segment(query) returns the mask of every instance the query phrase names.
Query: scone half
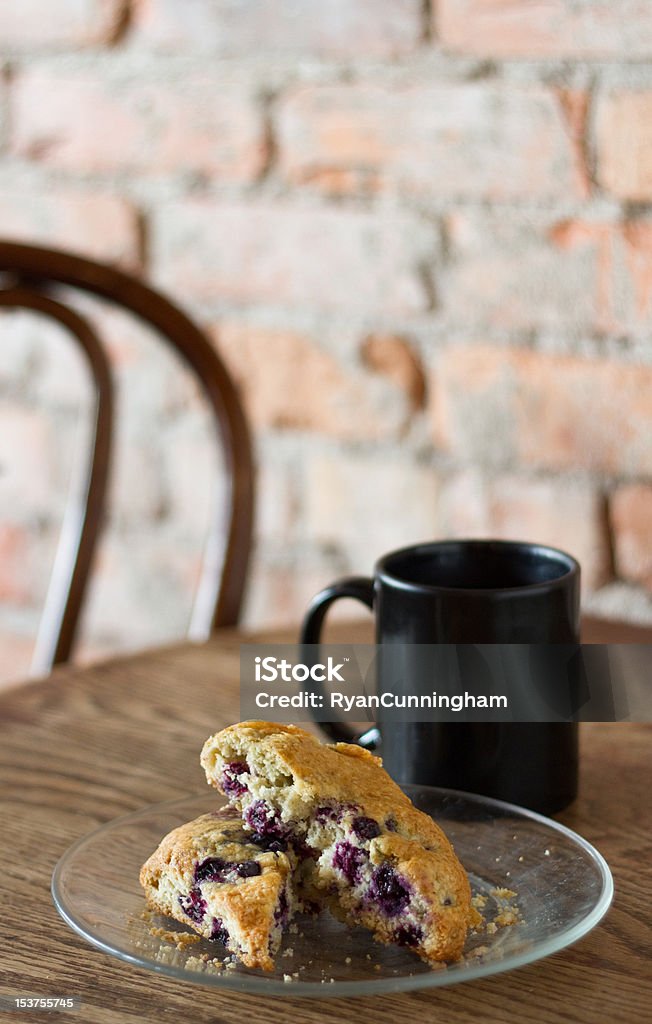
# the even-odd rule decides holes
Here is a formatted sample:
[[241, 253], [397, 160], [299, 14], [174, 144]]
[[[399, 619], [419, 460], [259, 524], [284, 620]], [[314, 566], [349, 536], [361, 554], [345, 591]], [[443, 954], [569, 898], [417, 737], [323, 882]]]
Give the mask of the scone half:
[[446, 836], [431, 818], [419, 811], [383, 769], [381, 760], [358, 746], [347, 744], [324, 745], [301, 728], [251, 720], [231, 727], [208, 739], [200, 756], [209, 783], [223, 792], [241, 813], [244, 826], [260, 841], [288, 843], [302, 861], [300, 876], [304, 896], [327, 904], [338, 917], [370, 928], [378, 940], [408, 945], [427, 962], [452, 961], [461, 956], [469, 927], [477, 922], [477, 913], [472, 907], [469, 881]]
[[142, 867], [140, 877], [148, 905], [158, 913], [173, 918], [206, 938], [221, 941], [249, 967], [272, 971], [274, 954], [280, 943], [283, 931], [296, 909], [290, 856], [281, 851], [262, 850], [250, 841], [237, 817], [228, 812], [204, 815], [175, 829], [166, 836]]

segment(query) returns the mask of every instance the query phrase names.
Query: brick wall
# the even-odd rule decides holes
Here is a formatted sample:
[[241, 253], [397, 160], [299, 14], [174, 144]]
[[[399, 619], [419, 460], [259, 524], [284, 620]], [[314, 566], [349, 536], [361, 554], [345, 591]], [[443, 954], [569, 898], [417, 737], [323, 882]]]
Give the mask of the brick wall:
[[[4, 235], [60, 245], [140, 271], [180, 299], [205, 326], [239, 382], [255, 429], [260, 471], [257, 547], [246, 618], [256, 624], [295, 620], [313, 592], [340, 572], [368, 570], [375, 556], [393, 545], [435, 536], [476, 535], [520, 536], [572, 549], [583, 563], [586, 602], [607, 614], [652, 620], [652, 5], [642, 0], [545, 0], [328, 0], [59, 0], [54, 20], [50, 0], [0, 6], [0, 226]], [[184, 634], [210, 500], [211, 446], [197, 389], [159, 344], [120, 315], [93, 309], [109, 345], [121, 391], [119, 445], [110, 520], [85, 624], [83, 654], [96, 655]], [[0, 624], [4, 678], [24, 673], [85, 420], [85, 373], [64, 338], [24, 315], [2, 320], [0, 434]]]

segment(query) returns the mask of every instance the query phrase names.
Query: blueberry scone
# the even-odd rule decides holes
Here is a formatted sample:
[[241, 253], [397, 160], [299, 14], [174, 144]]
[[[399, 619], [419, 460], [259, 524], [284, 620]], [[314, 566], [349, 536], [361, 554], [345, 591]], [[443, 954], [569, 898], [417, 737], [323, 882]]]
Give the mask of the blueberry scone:
[[251, 842], [251, 837], [243, 831], [242, 822], [228, 809], [223, 812], [206, 814], [175, 829], [167, 835], [141, 869], [140, 878], [149, 906], [156, 911], [189, 926], [204, 937], [221, 941], [248, 966], [273, 970], [273, 955], [279, 945], [283, 930], [296, 909], [292, 876], [292, 853], [288, 856], [277, 842], [275, 849], [262, 849]]
[[453, 961], [461, 956], [468, 928], [477, 922], [467, 876], [444, 833], [429, 816], [419, 811], [383, 769], [381, 760], [358, 746], [347, 744], [324, 745], [301, 728], [252, 720], [229, 727], [206, 741], [200, 758], [210, 784], [222, 791], [241, 813], [243, 824], [255, 842], [282, 843], [293, 849], [299, 861], [297, 881], [304, 899], [327, 905], [337, 917], [353, 925], [364, 925], [383, 943], [395, 942], [413, 948], [426, 962]]

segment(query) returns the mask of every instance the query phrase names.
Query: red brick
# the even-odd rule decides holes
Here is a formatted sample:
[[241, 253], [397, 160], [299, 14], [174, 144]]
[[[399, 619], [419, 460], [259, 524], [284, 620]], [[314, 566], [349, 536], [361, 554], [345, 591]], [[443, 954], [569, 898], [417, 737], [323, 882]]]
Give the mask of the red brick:
[[[215, 430], [209, 411], [197, 402], [184, 415], [160, 425], [157, 431], [161, 465], [157, 467], [158, 472], [151, 476], [153, 494], [162, 492], [164, 496], [163, 506], [167, 525], [183, 536], [194, 539], [196, 557], [199, 559], [213, 508], [225, 507], [226, 476], [221, 467], [222, 461], [221, 455], [216, 453]], [[141, 459], [146, 460], [154, 446], [141, 443]], [[143, 526], [147, 521], [147, 515], [142, 515]], [[125, 494], [125, 507], [129, 495]]]
[[632, 484], [619, 487], [614, 493], [611, 500], [611, 520], [614, 538], [616, 568], [620, 576], [626, 580], [642, 584], [652, 591], [652, 487], [648, 484]]
[[[159, 446], [162, 440], [157, 436], [158, 445], [142, 435], [143, 427], [138, 431], [133, 426], [133, 410], [117, 434], [112, 466], [107, 506], [112, 526], [128, 529], [159, 520], [165, 515], [169, 515], [171, 510], [166, 500], [169, 494], [178, 500], [182, 481], [176, 480], [176, 487], [165, 488], [165, 471], [161, 464], [163, 460]], [[184, 495], [189, 513], [197, 514], [198, 509], [193, 500], [195, 493]], [[194, 453], [198, 467], [197, 472], [204, 469], [202, 454], [200, 449]], [[173, 456], [166, 443], [165, 450], [165, 465]], [[121, 390], [121, 412], [125, 413], [125, 393]], [[187, 451], [183, 467], [187, 467]], [[205, 439], [208, 448], [208, 430]], [[201, 481], [207, 486], [205, 476]]]
[[627, 59], [652, 55], [652, 9], [646, 0], [622, 0], [617, 4], [604, 3], [600, 0], [538, 0], [532, 3], [521, 0], [439, 0], [434, 7], [435, 29], [445, 49], [457, 53], [497, 57], [506, 56], [610, 58]]
[[594, 470], [629, 476], [652, 474], [652, 366], [486, 346], [450, 348], [442, 354], [434, 374], [432, 411], [434, 435], [441, 445], [456, 456], [498, 465], [514, 461], [543, 468]]
[[587, 92], [581, 89], [565, 88], [557, 88], [556, 92], [572, 148], [579, 192], [584, 198], [588, 197], [591, 191], [591, 171], [587, 163], [586, 143], [588, 128], [589, 98]]
[[28, 583], [25, 563], [29, 546], [29, 534], [26, 528], [15, 523], [4, 522], [0, 524], [0, 602], [4, 603], [21, 604], [29, 603], [31, 595]]
[[[286, 566], [268, 566], [260, 565], [257, 569], [247, 589], [244, 613], [244, 622], [249, 629], [268, 628], [279, 628], [292, 625], [294, 627], [305, 611], [311, 598], [320, 588], [320, 583], [316, 581], [311, 589], [305, 574], [298, 567]], [[324, 574], [323, 579], [329, 578]]]
[[512, 474], [485, 475], [476, 470], [467, 470], [453, 476], [443, 488], [440, 508], [441, 528], [447, 537], [493, 537], [548, 544], [562, 548], [578, 559], [581, 565], [583, 590], [590, 592], [605, 584], [610, 574], [610, 558], [603, 499], [600, 494], [587, 485], [575, 481], [525, 478]]
[[556, 238], [558, 223], [548, 215], [487, 215], [463, 212], [457, 212], [449, 216], [447, 223], [451, 261], [439, 288], [444, 311], [451, 320], [503, 328], [538, 328], [553, 329], [570, 326], [584, 331], [595, 323], [598, 262], [593, 225], [569, 244]]
[[313, 455], [305, 469], [306, 525], [309, 539], [339, 552], [352, 570], [369, 573], [377, 559], [387, 551], [404, 545], [434, 538], [438, 533], [437, 510], [439, 481], [433, 468], [410, 462], [404, 454], [363, 455], [339, 452], [333, 454]]
[[372, 440], [394, 435], [404, 426], [409, 410], [400, 385], [387, 388], [374, 388], [366, 375], [350, 367], [345, 366], [310, 337], [294, 331], [251, 327], [237, 322], [223, 322], [215, 331], [217, 348], [240, 387], [249, 418], [259, 428], [275, 427], [316, 432], [348, 440]]
[[571, 220], [555, 221], [547, 215], [501, 216], [457, 212], [447, 219], [452, 262], [439, 286], [444, 310], [453, 321], [502, 328], [648, 331], [652, 317], [652, 221], [645, 219], [618, 224]]
[[45, 409], [57, 410], [65, 409], [69, 415], [89, 415], [93, 395], [84, 353], [65, 329], [55, 321], [36, 315], [31, 310], [0, 310], [0, 333], [3, 339], [0, 354], [0, 376], [11, 382], [12, 391]]
[[0, 377], [4, 382], [3, 391], [8, 386], [14, 394], [24, 396], [33, 394], [34, 383], [37, 387], [40, 383], [40, 365], [35, 373], [35, 364], [39, 364], [42, 351], [47, 345], [47, 341], [59, 338], [58, 328], [50, 324], [46, 329], [46, 346], [41, 340], [45, 325], [44, 321], [29, 311], [2, 308], [0, 312], [0, 334], [3, 339], [0, 355]]
[[432, 227], [403, 214], [377, 215], [363, 211], [304, 207], [258, 201], [248, 203], [192, 200], [158, 206], [153, 218], [152, 247], [154, 266], [159, 281], [178, 292], [213, 301], [267, 302], [323, 309], [414, 313], [426, 310], [431, 303], [419, 267], [437, 244]]
[[24, 519], [34, 522], [39, 518], [52, 514], [61, 514], [66, 496], [58, 493], [57, 464], [57, 443], [53, 426], [53, 418], [45, 409], [34, 409], [22, 404], [18, 400], [10, 401], [5, 399], [0, 408], [0, 481], [1, 507]]
[[56, 0], [56, 12], [50, 0], [9, 0], [0, 5], [0, 44], [4, 50], [53, 50], [67, 48], [79, 48], [111, 43], [121, 26], [126, 0]]
[[201, 406], [201, 386], [194, 374], [174, 351], [164, 343], [156, 332], [121, 307], [106, 304], [98, 305], [94, 298], [84, 299], [81, 295], [76, 304], [97, 330], [109, 354], [117, 390], [124, 393], [124, 406], [119, 418], [121, 425], [126, 419], [136, 430], [141, 422], [153, 422], [158, 418], [166, 423], [175, 416], [195, 410]]
[[21, 157], [78, 172], [105, 172], [136, 171], [154, 173], [189, 170], [210, 175], [220, 181], [250, 181], [261, 172], [266, 152], [261, 113], [249, 92], [207, 74], [194, 74], [175, 80], [172, 74], [163, 80], [144, 74], [133, 76], [88, 72], [66, 73], [35, 69], [20, 73], [12, 85], [12, 151]]
[[597, 128], [598, 178], [601, 184], [620, 198], [641, 201], [652, 199], [652, 92], [635, 92], [627, 91], [606, 96], [598, 105]]
[[541, 87], [478, 83], [424, 85], [397, 88], [375, 83], [327, 86], [305, 86], [292, 91], [281, 101], [278, 117], [279, 156], [281, 171], [291, 183], [313, 183], [328, 191], [392, 188], [410, 192], [450, 196], [468, 196], [494, 199], [563, 197], [584, 194], [584, 183], [577, 166], [568, 119], [557, 94]]
[[600, 330], [627, 330], [632, 332], [649, 329], [652, 312], [652, 221], [641, 219], [620, 224], [593, 224], [571, 221], [557, 224], [550, 233], [550, 239], [557, 248], [572, 258], [589, 247], [593, 251], [595, 262], [595, 278], [593, 290], [595, 309], [592, 325]]
[[201, 544], [193, 543], [166, 528], [166, 523], [148, 524], [124, 534], [111, 530], [104, 534], [85, 610], [80, 653], [103, 651], [127, 651], [169, 642], [186, 637], [190, 608], [197, 581]]
[[614, 256], [614, 264], [617, 260], [613, 299], [612, 300], [614, 325], [631, 330], [649, 327], [652, 311], [652, 223], [642, 220], [625, 223], [617, 237], [618, 249]]
[[213, 53], [231, 56], [260, 55], [262, 45], [266, 54], [300, 54], [368, 56], [380, 57], [409, 52], [419, 44], [422, 31], [422, 0], [331, 0], [327, 3], [303, 3], [290, 0], [186, 0], [181, 4], [174, 0], [135, 0], [134, 25], [138, 42], [169, 52]]
[[361, 350], [362, 361], [370, 370], [387, 378], [406, 396], [411, 410], [421, 409], [425, 400], [425, 377], [421, 362], [412, 348], [404, 339], [391, 335], [369, 335], [365, 340]]
[[2, 658], [0, 662], [0, 690], [27, 678], [29, 673], [36, 631], [34, 627], [34, 635], [30, 636], [12, 629], [7, 625], [3, 625], [0, 631], [0, 648], [2, 652]]
[[300, 494], [301, 482], [296, 466], [296, 455], [292, 448], [279, 444], [275, 437], [269, 444], [261, 440], [259, 446], [260, 452], [256, 473], [255, 534], [260, 546], [258, 565], [264, 552], [271, 558], [280, 551], [286, 552], [292, 539], [296, 535], [301, 506]]
[[137, 267], [139, 262], [139, 233], [136, 213], [126, 201], [110, 196], [73, 194], [67, 190], [50, 190], [46, 192], [0, 191], [0, 215], [3, 236], [9, 239], [71, 250], [90, 257], [122, 264], [128, 267]]
[[[244, 624], [250, 629], [290, 627], [295, 631], [311, 600], [325, 585], [346, 571], [340, 559], [329, 558], [311, 550], [302, 549], [287, 556], [289, 564], [263, 563], [258, 565], [247, 589], [244, 616]], [[344, 600], [335, 604], [329, 611], [323, 634], [324, 639], [328, 642], [328, 628], [332, 622], [356, 620], [356, 625], [366, 617], [369, 625], [368, 642], [373, 643], [371, 616], [356, 602]], [[360, 635], [357, 627], [356, 636]]]

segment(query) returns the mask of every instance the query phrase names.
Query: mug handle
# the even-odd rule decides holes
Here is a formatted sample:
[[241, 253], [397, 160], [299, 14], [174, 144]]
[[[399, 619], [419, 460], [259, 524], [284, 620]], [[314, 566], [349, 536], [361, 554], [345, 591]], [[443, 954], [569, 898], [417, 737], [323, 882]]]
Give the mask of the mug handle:
[[[321, 631], [327, 611], [336, 600], [343, 598], [352, 598], [358, 600], [373, 611], [374, 597], [374, 580], [366, 577], [348, 577], [337, 581], [325, 588], [312, 599], [302, 623], [300, 637], [300, 645], [318, 645], [321, 641]], [[369, 749], [374, 749], [378, 744], [380, 736], [377, 726], [373, 726], [362, 734], [358, 734], [343, 721], [317, 723], [324, 732], [333, 740], [337, 742], [357, 743]], [[312, 684], [315, 689], [319, 689], [319, 683]]]

